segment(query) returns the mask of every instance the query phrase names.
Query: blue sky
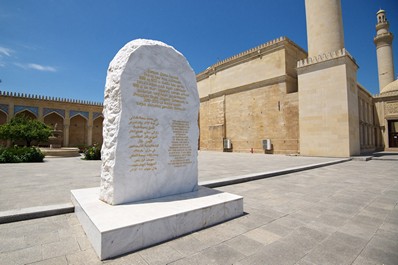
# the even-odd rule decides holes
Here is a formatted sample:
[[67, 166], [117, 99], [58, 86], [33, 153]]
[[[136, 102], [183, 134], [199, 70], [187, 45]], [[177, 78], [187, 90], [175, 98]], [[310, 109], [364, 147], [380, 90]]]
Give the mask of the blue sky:
[[[166, 1], [156, 0], [1, 0], [0, 8], [0, 90], [102, 102], [107, 67], [118, 50], [131, 40], [139, 38], [156, 39], [173, 46], [185, 55], [195, 72], [198, 73], [214, 63], [281, 36], [285, 35], [307, 51], [304, 0], [228, 0], [170, 0]], [[375, 35], [376, 13], [380, 8], [386, 9], [391, 31], [398, 35], [398, 0], [342, 0], [343, 18], [346, 48], [353, 56], [360, 67], [357, 80], [373, 94], [378, 93], [377, 64], [375, 47], [372, 40]], [[393, 45], [396, 76], [398, 75], [398, 36]]]

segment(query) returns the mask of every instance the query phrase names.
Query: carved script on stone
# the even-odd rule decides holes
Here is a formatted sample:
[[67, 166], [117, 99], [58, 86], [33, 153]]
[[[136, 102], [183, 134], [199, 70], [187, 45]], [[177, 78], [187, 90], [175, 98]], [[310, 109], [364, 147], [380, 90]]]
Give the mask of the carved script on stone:
[[138, 97], [142, 99], [141, 101], [137, 102], [137, 105], [163, 109], [168, 109], [180, 111], [184, 111], [187, 104], [188, 104], [187, 99], [188, 95], [186, 90], [177, 76], [175, 76], [168, 74], [152, 70], [148, 70], [143, 73], [133, 85], [135, 89], [134, 96]]
[[398, 114], [398, 102], [389, 102], [391, 103], [386, 103], [385, 108], [386, 114]]
[[130, 172], [133, 171], [152, 171], [157, 170], [157, 158], [159, 155], [158, 149], [159, 145], [157, 142], [157, 140], [159, 133], [158, 127], [159, 123], [157, 119], [148, 117], [140, 116], [131, 116], [129, 124], [131, 129], [130, 129], [129, 133], [132, 143], [129, 147], [131, 151], [130, 157], [132, 161]]

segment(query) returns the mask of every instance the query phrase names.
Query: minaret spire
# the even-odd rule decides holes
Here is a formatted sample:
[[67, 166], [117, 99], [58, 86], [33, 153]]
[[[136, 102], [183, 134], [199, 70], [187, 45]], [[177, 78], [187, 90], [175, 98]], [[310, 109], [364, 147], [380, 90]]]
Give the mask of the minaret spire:
[[341, 4], [340, 0], [305, 0], [305, 1], [307, 32], [308, 48], [308, 56], [313, 57], [337, 51], [344, 48], [344, 37], [342, 17]]
[[393, 53], [392, 48], [393, 34], [389, 30], [389, 23], [386, 17], [386, 12], [381, 9], [376, 13], [377, 18], [376, 31], [376, 37], [374, 38], [374, 42], [376, 46], [378, 69], [379, 85], [380, 93], [382, 92], [384, 87], [390, 83], [394, 81], [394, 72]]

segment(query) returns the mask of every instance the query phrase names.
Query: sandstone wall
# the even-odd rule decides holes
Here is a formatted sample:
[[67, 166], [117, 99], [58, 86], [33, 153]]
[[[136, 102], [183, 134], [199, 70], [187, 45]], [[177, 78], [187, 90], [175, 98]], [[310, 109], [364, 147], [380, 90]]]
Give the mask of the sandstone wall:
[[281, 153], [286, 154], [297, 153], [299, 146], [297, 76], [295, 69], [297, 60], [306, 57], [306, 53], [289, 40], [285, 38], [281, 38], [232, 57], [208, 68], [205, 72], [198, 75], [198, 88], [201, 101], [199, 120], [200, 130], [200, 149], [223, 151], [223, 138], [232, 140], [232, 152], [252, 152], [264, 153], [263, 140], [271, 138], [273, 149], [270, 153]]

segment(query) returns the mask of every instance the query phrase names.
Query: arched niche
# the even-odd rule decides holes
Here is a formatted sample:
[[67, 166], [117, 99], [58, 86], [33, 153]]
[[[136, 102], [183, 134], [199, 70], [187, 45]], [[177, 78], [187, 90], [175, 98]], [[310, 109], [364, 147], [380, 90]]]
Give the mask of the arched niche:
[[[1, 110], [0, 111], [0, 125], [2, 125], [6, 123], [7, 123], [7, 117], [8, 115], [4, 112]], [[5, 146], [7, 145], [7, 141], [5, 140], [1, 140], [0, 138], [0, 146]]]
[[93, 121], [92, 138], [92, 143], [102, 145], [103, 139], [102, 130], [104, 117], [100, 116]]
[[36, 115], [30, 111], [28, 110], [24, 110], [22, 111], [21, 111], [15, 114], [16, 118], [18, 116], [24, 116], [31, 119], [37, 119]]
[[[44, 123], [54, 130], [61, 131], [63, 131], [64, 125], [64, 119], [62, 116], [55, 112], [52, 112], [44, 116]], [[63, 143], [63, 133], [61, 132], [57, 133], [59, 134], [53, 134], [59, 139], [60, 143]]]
[[0, 111], [0, 125], [7, 123], [7, 119], [8, 115], [4, 112], [1, 110]]
[[83, 146], [87, 145], [87, 122], [88, 122], [86, 118], [79, 114], [78, 114], [70, 118], [69, 137], [69, 146], [72, 147], [76, 147]]
[[48, 125], [49, 126], [54, 129], [54, 126], [57, 125], [57, 130], [63, 130], [64, 120], [62, 116], [55, 112], [54, 112], [47, 114], [44, 118], [44, 123]]

